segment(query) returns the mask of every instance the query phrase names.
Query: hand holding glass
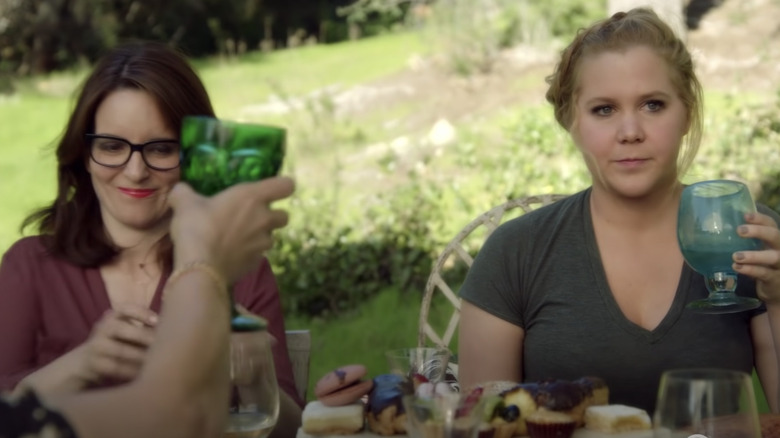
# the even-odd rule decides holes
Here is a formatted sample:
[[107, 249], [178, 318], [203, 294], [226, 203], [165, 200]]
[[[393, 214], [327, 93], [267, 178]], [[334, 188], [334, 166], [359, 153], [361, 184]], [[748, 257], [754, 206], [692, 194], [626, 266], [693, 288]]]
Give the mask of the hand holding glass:
[[736, 296], [737, 275], [732, 267], [734, 253], [738, 251], [749, 251], [762, 249], [760, 240], [743, 238], [737, 234], [738, 227], [746, 223], [744, 214], [757, 212], [748, 188], [740, 182], [727, 180], [715, 180], [696, 183], [686, 187], [683, 191], [678, 214], [677, 235], [680, 248], [687, 263], [696, 271], [704, 276], [709, 294], [707, 298], [689, 303], [688, 308], [704, 313], [728, 313], [754, 309], [760, 305], [760, 301], [754, 298]]

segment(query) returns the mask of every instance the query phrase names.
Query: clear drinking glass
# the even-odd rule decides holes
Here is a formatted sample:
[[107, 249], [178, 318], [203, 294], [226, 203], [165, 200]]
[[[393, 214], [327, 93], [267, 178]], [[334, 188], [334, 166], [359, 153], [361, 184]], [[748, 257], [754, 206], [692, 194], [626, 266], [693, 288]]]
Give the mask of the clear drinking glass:
[[744, 372], [716, 369], [683, 369], [667, 371], [663, 374], [660, 383], [654, 419], [654, 438], [688, 438], [697, 434], [709, 438], [760, 438], [761, 434], [754, 391], [750, 376]]
[[445, 381], [447, 376], [447, 369], [451, 353], [448, 348], [428, 347], [420, 347], [418, 348], [405, 348], [390, 350], [385, 353], [391, 373], [400, 375], [406, 377], [410, 377], [414, 374], [418, 374], [424, 376], [431, 382], [435, 383]]
[[286, 131], [278, 127], [256, 124], [234, 122], [203, 116], [187, 116], [182, 119], [180, 143], [182, 148], [182, 180], [188, 183], [199, 193], [210, 196], [234, 184], [255, 181], [277, 175], [284, 159]]
[[407, 418], [407, 432], [410, 438], [475, 438], [478, 433], [484, 410], [482, 397], [475, 398], [463, 393], [450, 393], [429, 398], [413, 396], [404, 396], [402, 400]]
[[680, 248], [687, 263], [696, 271], [704, 276], [709, 295], [706, 299], [694, 301], [688, 304], [688, 308], [704, 313], [728, 313], [754, 309], [760, 305], [760, 301], [754, 298], [736, 296], [737, 274], [732, 268], [734, 252], [762, 249], [762, 244], [759, 240], [743, 238], [737, 234], [737, 228], [745, 222], [745, 213], [757, 211], [748, 188], [740, 182], [727, 180], [714, 180], [700, 182], [687, 186], [683, 191], [678, 212], [677, 235]]
[[264, 438], [268, 436], [276, 424], [279, 412], [279, 392], [266, 321], [258, 317], [247, 315], [240, 315], [232, 319], [231, 326], [232, 330], [230, 342], [230, 367], [231, 393], [227, 428], [223, 434], [223, 438]]

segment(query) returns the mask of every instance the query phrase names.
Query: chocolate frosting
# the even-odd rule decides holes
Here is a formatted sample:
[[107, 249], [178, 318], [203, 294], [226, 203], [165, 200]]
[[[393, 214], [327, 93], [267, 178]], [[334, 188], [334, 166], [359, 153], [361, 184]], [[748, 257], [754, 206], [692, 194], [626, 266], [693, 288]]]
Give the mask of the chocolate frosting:
[[368, 409], [375, 415], [379, 415], [387, 406], [395, 405], [399, 414], [405, 412], [402, 402], [402, 398], [405, 394], [403, 388], [404, 377], [393, 374], [383, 374], [373, 378], [374, 384], [373, 388], [369, 394], [368, 403]]

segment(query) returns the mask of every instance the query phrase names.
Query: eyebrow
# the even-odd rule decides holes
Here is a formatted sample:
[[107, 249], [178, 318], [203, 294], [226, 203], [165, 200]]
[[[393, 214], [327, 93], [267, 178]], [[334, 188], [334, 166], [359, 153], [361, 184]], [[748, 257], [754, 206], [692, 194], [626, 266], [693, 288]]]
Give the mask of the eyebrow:
[[[108, 138], [122, 141], [133, 144], [127, 139], [123, 137], [112, 134], [101, 133], [88, 134], [94, 136], [101, 138]], [[172, 137], [161, 137], [157, 138], [153, 138], [138, 144], [142, 144], [161, 141], [169, 141], [178, 142], [179, 139]]]
[[[661, 90], [643, 94], [639, 96], [638, 100], [642, 101], [653, 98], [662, 98], [669, 99], [673, 96]], [[616, 99], [605, 97], [593, 97], [584, 102], [585, 106], [590, 106], [598, 103], [607, 102], [612, 102]]]

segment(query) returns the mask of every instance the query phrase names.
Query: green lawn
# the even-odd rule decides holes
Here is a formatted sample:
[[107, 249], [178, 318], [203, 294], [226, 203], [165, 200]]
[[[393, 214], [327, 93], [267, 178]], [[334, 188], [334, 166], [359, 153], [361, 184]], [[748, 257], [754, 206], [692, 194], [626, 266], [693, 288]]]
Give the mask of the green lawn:
[[[335, 84], [346, 87], [378, 78], [403, 69], [410, 56], [423, 50], [423, 45], [415, 33], [388, 35], [354, 42], [308, 47], [265, 54], [254, 53], [239, 59], [224, 59], [218, 58], [195, 60], [194, 64], [202, 77], [220, 117], [252, 119], [248, 107], [263, 103], [273, 94], [281, 92], [297, 95]], [[72, 103], [71, 98], [85, 71], [74, 71], [30, 79], [19, 83], [20, 92], [9, 98], [0, 97], [0, 120], [4, 120], [0, 133], [0, 198], [4, 204], [0, 212], [0, 255], [21, 236], [18, 229], [24, 217], [32, 211], [51, 201], [56, 187], [56, 171], [53, 150], [58, 137], [64, 128]], [[318, 156], [297, 155], [293, 145], [288, 154], [288, 163], [305, 163], [317, 160]], [[291, 122], [288, 118], [278, 117], [268, 121], [288, 126]]]
[[[436, 156], [422, 156], [420, 171], [441, 183], [442, 192], [427, 196], [437, 198], [443, 211], [451, 212], [436, 231], [450, 237], [476, 214], [523, 189], [524, 193], [573, 192], [587, 186], [587, 174], [577, 152], [554, 125], [548, 106], [533, 105], [504, 110], [486, 119], [473, 118], [458, 128], [462, 139]], [[251, 109], [275, 95], [301, 96], [328, 86], [347, 87], [381, 78], [404, 68], [410, 56], [426, 50], [416, 34], [397, 34], [337, 45], [317, 46], [265, 54], [253, 54], [237, 59], [214, 58], [194, 61], [221, 117], [256, 120], [259, 116]], [[53, 199], [56, 179], [53, 146], [64, 127], [71, 103], [71, 95], [84, 74], [83, 70], [30, 79], [19, 84], [20, 92], [11, 98], [0, 98], [0, 200], [0, 255], [20, 236], [18, 228], [25, 216]], [[335, 367], [354, 362], [365, 363], [371, 376], [386, 372], [385, 350], [416, 345], [421, 291], [401, 291], [391, 288], [382, 292], [350, 314], [328, 321], [287, 315], [287, 329], [311, 329], [313, 342], [310, 384]], [[740, 177], [757, 183], [780, 168], [780, 155], [774, 137], [745, 146], [755, 113], [733, 105], [734, 97], [708, 92], [707, 138], [689, 178]], [[321, 142], [304, 146], [299, 128], [313, 116], [333, 117], [326, 112], [263, 117], [263, 121], [288, 126], [292, 135], [286, 165], [306, 168], [308, 172], [320, 172], [322, 184], [298, 190], [305, 196], [321, 202], [338, 184], [332, 173], [342, 165], [337, 158], [343, 147], [356, 150], [388, 134], [377, 128], [384, 121], [416, 110], [415, 106], [386, 107], [365, 115], [351, 125], [335, 119], [307, 134]], [[340, 189], [347, 207], [337, 212], [358, 228], [365, 208], [364, 195], [352, 198], [352, 193], [386, 189], [384, 180], [370, 178]], [[448, 316], [449, 306], [437, 301], [431, 318], [441, 322]], [[409, 174], [386, 172], [397, 179], [407, 178]], [[393, 156], [377, 158], [393, 163]]]
[[[308, 395], [312, 397], [314, 385], [318, 379], [339, 366], [355, 363], [366, 365], [370, 377], [389, 372], [385, 352], [391, 349], [417, 346], [418, 325], [422, 294], [416, 291], [400, 292], [395, 289], [387, 289], [370, 300], [353, 313], [332, 321], [314, 320], [292, 316], [286, 318], [286, 329], [307, 329], [311, 331], [312, 343], [310, 377]], [[452, 306], [443, 299], [436, 299], [432, 305], [429, 320], [437, 327], [442, 326], [453, 312]], [[451, 347], [456, 353], [457, 337]]]

